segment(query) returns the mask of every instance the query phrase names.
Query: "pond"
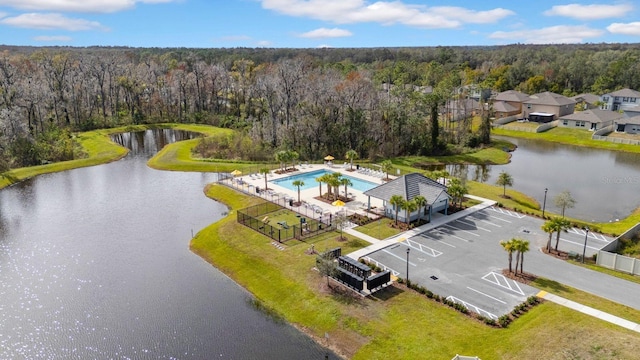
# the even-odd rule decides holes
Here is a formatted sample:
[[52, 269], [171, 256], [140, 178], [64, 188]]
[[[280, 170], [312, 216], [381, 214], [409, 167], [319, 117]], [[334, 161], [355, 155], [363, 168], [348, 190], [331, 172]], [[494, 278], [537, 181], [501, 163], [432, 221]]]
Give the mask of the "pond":
[[109, 164], [41, 176], [0, 191], [0, 359], [212, 359], [323, 359], [328, 352], [299, 331], [261, 311], [252, 296], [219, 271], [188, 250], [192, 233], [223, 217], [227, 210], [224, 206], [205, 197], [202, 191], [205, 185], [217, 179], [215, 174], [156, 171], [146, 166], [146, 160], [164, 144], [190, 136], [165, 129], [118, 136], [117, 140], [135, 149], [125, 159]]
[[576, 201], [575, 208], [565, 210], [567, 216], [589, 221], [604, 222], [614, 221], [627, 217], [632, 211], [640, 206], [640, 194], [637, 190], [640, 183], [640, 154], [594, 149], [526, 139], [500, 137], [518, 145], [517, 149], [512, 153], [511, 162], [505, 165], [483, 166], [446, 166], [450, 173], [473, 180], [494, 184], [501, 171], [505, 171], [511, 175], [514, 181], [513, 188], [536, 199], [542, 206], [544, 202], [545, 188], [547, 189], [546, 210], [559, 214], [560, 210], [554, 203], [554, 197], [563, 191], [569, 191]]

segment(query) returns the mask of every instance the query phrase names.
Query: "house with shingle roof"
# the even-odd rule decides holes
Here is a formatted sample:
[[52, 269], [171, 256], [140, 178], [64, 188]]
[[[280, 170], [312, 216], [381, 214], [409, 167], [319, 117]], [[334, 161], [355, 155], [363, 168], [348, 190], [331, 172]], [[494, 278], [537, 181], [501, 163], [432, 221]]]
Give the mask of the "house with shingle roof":
[[512, 90], [509, 90], [499, 93], [495, 96], [493, 105], [494, 109], [498, 106], [503, 106], [497, 103], [505, 103], [504, 107], [509, 107], [505, 104], [507, 104], [516, 109], [518, 115], [522, 110], [522, 104], [529, 99], [529, 95], [518, 91]]
[[547, 91], [537, 94], [531, 95], [528, 100], [523, 103], [523, 115], [531, 121], [546, 123], [557, 119], [560, 117], [573, 113], [576, 101], [559, 94]]
[[601, 95], [602, 104], [600, 109], [616, 111], [631, 111], [635, 113], [640, 112], [640, 92], [626, 88], [609, 93]]
[[640, 134], [640, 114], [632, 117], [624, 117], [615, 121], [615, 130], [619, 132], [624, 132], [630, 134]]
[[[370, 205], [372, 197], [383, 201], [384, 211], [386, 217], [394, 218], [396, 213], [395, 208], [390, 202], [391, 197], [395, 195], [400, 195], [405, 200], [409, 201], [419, 195], [423, 196], [426, 200], [428, 209], [426, 212], [421, 209], [409, 214], [410, 221], [416, 220], [419, 216], [426, 217], [429, 222], [434, 212], [442, 211], [446, 214], [451, 197], [447, 192], [447, 186], [418, 173], [411, 173], [397, 178], [384, 184], [364, 192], [364, 195], [368, 197]], [[398, 220], [406, 222], [406, 216], [405, 211], [399, 209], [398, 214]]]
[[590, 109], [563, 116], [559, 118], [560, 121], [559, 126], [566, 127], [574, 127], [593, 130], [597, 130], [614, 124], [615, 121], [624, 117], [622, 113], [607, 110], [595, 109]]
[[588, 93], [583, 93], [569, 98], [576, 102], [576, 109], [581, 108], [582, 110], [586, 110], [590, 109], [599, 108], [599, 104], [601, 100], [600, 96], [594, 94]]
[[493, 115], [494, 114], [495, 119], [499, 119], [520, 114], [521, 112], [520, 108], [514, 106], [507, 102], [503, 101], [497, 101], [492, 104]]

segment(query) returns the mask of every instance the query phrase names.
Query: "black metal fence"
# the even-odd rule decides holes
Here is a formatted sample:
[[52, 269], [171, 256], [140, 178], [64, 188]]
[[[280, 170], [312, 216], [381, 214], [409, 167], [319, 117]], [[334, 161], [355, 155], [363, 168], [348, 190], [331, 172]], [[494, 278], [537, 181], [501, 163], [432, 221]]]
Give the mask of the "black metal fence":
[[312, 219], [305, 219], [304, 223], [289, 225], [281, 225], [275, 226], [270, 224], [268, 214], [285, 208], [275, 203], [269, 202], [265, 202], [247, 208], [238, 210], [237, 213], [237, 222], [242, 224], [279, 242], [295, 239], [302, 240], [329, 231], [335, 230], [334, 226]]

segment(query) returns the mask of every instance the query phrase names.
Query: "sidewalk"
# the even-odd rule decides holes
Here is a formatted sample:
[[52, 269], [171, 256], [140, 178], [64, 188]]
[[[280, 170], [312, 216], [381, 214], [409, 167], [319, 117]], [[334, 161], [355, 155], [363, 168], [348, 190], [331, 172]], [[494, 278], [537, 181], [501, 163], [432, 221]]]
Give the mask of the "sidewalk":
[[356, 260], [369, 254], [387, 247], [395, 243], [403, 241], [408, 238], [438, 227], [449, 222], [454, 221], [458, 219], [491, 206], [495, 205], [495, 201], [486, 199], [471, 195], [465, 195], [466, 197], [483, 202], [451, 215], [444, 215], [436, 217], [429, 223], [390, 237], [383, 240], [379, 240], [353, 229], [345, 229], [344, 231], [349, 234], [371, 243], [372, 245], [358, 250], [346, 255]]
[[536, 296], [538, 297], [577, 311], [600, 319], [636, 332], [640, 332], [640, 324], [635, 323], [618, 317], [584, 305], [575, 302], [549, 293], [545, 291], [540, 291]]

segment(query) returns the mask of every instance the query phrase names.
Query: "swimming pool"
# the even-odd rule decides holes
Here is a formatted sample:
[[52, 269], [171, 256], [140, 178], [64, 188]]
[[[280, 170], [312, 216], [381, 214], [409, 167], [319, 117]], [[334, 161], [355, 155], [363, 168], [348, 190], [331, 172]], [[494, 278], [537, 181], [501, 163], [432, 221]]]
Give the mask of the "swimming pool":
[[[324, 169], [293, 175], [271, 181], [273, 183], [293, 191], [297, 191], [297, 187], [293, 185], [293, 181], [299, 180], [303, 181], [304, 185], [300, 187], [300, 190], [310, 189], [319, 186], [319, 184], [315, 179], [325, 174], [334, 172]], [[379, 184], [349, 176], [341, 173], [343, 178], [348, 178], [352, 184], [349, 188], [363, 192], [378, 186]], [[327, 186], [323, 183], [323, 187]], [[342, 186], [340, 190], [344, 190]]]

